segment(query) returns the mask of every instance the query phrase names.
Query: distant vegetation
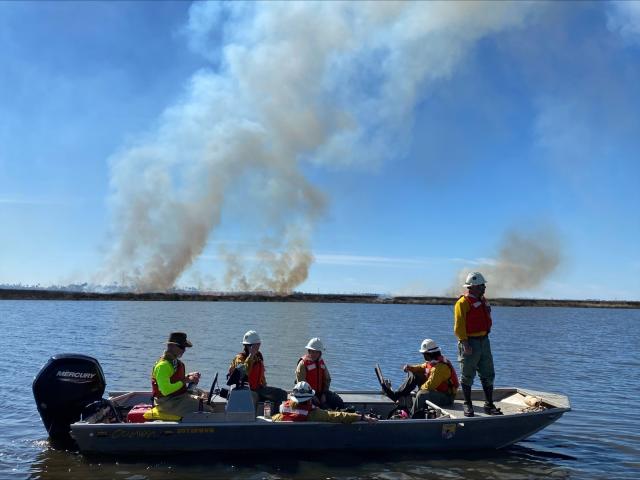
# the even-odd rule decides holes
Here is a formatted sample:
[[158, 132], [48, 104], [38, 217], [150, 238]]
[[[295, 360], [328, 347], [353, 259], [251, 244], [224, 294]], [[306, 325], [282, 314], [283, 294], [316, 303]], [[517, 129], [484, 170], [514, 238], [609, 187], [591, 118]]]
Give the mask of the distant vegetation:
[[[62, 289], [52, 288], [26, 287], [16, 288], [4, 284], [0, 289], [0, 300], [92, 300], [115, 301], [224, 301], [247, 302], [287, 302], [346, 303], [405, 304], [440, 305], [454, 305], [456, 298], [449, 297], [419, 296], [393, 296], [374, 294], [315, 294], [296, 292], [284, 295], [271, 292], [229, 292], [203, 293], [196, 290], [179, 290], [163, 293], [137, 293], [130, 291], [87, 291], [81, 288], [74, 290], [69, 286]], [[640, 309], [640, 301], [573, 300], [541, 299], [490, 298], [492, 305], [500, 306], [571, 307], [598, 308], [621, 308]]]

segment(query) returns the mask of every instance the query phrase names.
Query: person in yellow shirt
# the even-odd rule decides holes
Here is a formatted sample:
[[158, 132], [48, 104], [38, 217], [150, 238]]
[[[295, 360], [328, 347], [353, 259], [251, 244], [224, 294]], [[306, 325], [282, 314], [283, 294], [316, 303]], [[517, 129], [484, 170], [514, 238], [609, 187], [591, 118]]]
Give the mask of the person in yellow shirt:
[[[163, 354], [153, 367], [151, 379], [154, 403], [159, 413], [163, 414], [176, 415], [181, 417], [189, 413], [198, 411], [200, 406], [200, 397], [190, 394], [187, 389], [188, 384], [198, 384], [200, 377], [200, 372], [192, 372], [187, 374], [185, 364], [180, 360], [186, 349], [192, 347], [192, 343], [187, 338], [186, 332], [172, 332], [169, 337], [166, 349]], [[204, 409], [208, 410], [212, 409], [207, 405], [203, 405]]]
[[422, 342], [419, 352], [423, 354], [426, 363], [414, 365], [404, 364], [403, 371], [408, 373], [407, 378], [398, 390], [394, 391], [388, 380], [382, 386], [384, 393], [395, 402], [410, 396], [415, 387], [420, 388], [415, 396], [411, 410], [412, 416], [424, 407], [427, 400], [441, 407], [446, 407], [453, 404], [459, 385], [455, 369], [449, 360], [442, 355], [440, 348], [433, 339], [426, 339]]
[[490, 415], [502, 415], [502, 411], [493, 404], [493, 389], [495, 373], [490, 341], [489, 336], [492, 326], [491, 308], [484, 295], [486, 288], [486, 280], [480, 272], [470, 272], [467, 277], [464, 286], [468, 291], [456, 301], [454, 312], [454, 332], [458, 340], [458, 358], [461, 370], [461, 385], [464, 397], [464, 415], [468, 417], [474, 417], [474, 411], [471, 399], [471, 390], [476, 371], [480, 378], [485, 396], [484, 412]]
[[347, 424], [359, 421], [376, 422], [376, 418], [364, 414], [332, 411], [324, 410], [314, 405], [312, 401], [316, 393], [307, 382], [302, 381], [295, 384], [288, 400], [281, 405], [278, 413], [272, 416], [272, 420], [276, 422], [300, 422], [307, 421], [318, 422], [341, 423]]

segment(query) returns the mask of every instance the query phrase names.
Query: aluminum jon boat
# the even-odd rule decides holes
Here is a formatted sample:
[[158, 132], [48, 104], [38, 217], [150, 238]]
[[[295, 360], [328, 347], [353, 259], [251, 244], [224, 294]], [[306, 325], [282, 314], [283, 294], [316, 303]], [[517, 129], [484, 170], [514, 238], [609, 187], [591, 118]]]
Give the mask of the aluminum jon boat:
[[479, 390], [472, 393], [476, 415], [471, 418], [463, 417], [462, 398], [457, 398], [452, 407], [444, 409], [429, 403], [427, 418], [402, 418], [394, 413], [397, 405], [378, 391], [360, 391], [338, 392], [346, 404], [357, 411], [374, 414], [381, 419], [375, 423], [359, 422], [348, 424], [310, 422], [276, 422], [255, 413], [262, 413], [262, 404], [254, 405], [249, 389], [231, 387], [227, 399], [215, 397], [215, 381], [207, 395], [214, 412], [195, 412], [177, 421], [152, 421], [133, 423], [127, 421], [127, 414], [137, 405], [150, 403], [151, 391], [111, 392], [107, 399], [102, 399], [106, 383], [100, 365], [95, 359], [82, 355], [65, 354], [52, 357], [34, 380], [33, 390], [39, 412], [53, 444], [65, 444], [69, 436], [82, 453], [123, 455], [174, 454], [190, 452], [228, 452], [253, 450], [268, 451], [340, 450], [379, 451], [454, 451], [504, 448], [530, 436], [554, 422], [571, 409], [568, 398], [562, 395], [516, 388], [495, 388], [494, 400], [504, 414], [491, 416], [483, 414], [483, 393]]

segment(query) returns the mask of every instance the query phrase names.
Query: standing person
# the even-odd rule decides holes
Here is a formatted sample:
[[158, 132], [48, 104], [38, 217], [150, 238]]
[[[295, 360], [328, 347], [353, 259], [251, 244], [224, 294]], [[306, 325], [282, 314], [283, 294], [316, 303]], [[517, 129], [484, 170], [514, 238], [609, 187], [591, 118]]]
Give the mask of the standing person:
[[245, 333], [242, 340], [243, 350], [235, 356], [230, 365], [228, 373], [230, 376], [237, 367], [241, 368], [248, 379], [249, 386], [255, 403], [259, 401], [272, 401], [276, 410], [282, 402], [286, 400], [287, 396], [287, 392], [279, 388], [268, 386], [266, 380], [263, 354], [259, 351], [261, 345], [261, 341], [260, 337], [256, 331], [250, 330]]
[[273, 416], [272, 420], [276, 422], [297, 422], [306, 421], [319, 422], [342, 423], [348, 424], [359, 421], [376, 422], [377, 419], [368, 415], [356, 413], [327, 411], [315, 406], [312, 401], [315, 397], [315, 393], [309, 384], [302, 380], [295, 385], [287, 401], [282, 404], [278, 413]]
[[[153, 368], [151, 378], [154, 403], [160, 413], [172, 415], [182, 416], [199, 410], [200, 400], [198, 396], [192, 395], [187, 391], [187, 383], [198, 384], [200, 377], [200, 372], [193, 372], [186, 374], [185, 364], [180, 360], [186, 349], [192, 347], [192, 343], [187, 338], [186, 332], [172, 332], [169, 337], [166, 349]], [[204, 405], [203, 408], [210, 410], [209, 405]]]
[[455, 369], [449, 360], [442, 355], [440, 348], [433, 339], [425, 339], [421, 344], [419, 352], [423, 354], [425, 363], [414, 365], [404, 364], [403, 371], [408, 373], [407, 378], [397, 391], [392, 390], [387, 380], [382, 386], [384, 393], [395, 402], [410, 395], [415, 387], [419, 387], [414, 400], [411, 413], [414, 414], [419, 410], [423, 408], [427, 400], [441, 407], [446, 407], [453, 404], [458, 389], [459, 383]]
[[484, 407], [485, 413], [492, 415], [500, 415], [502, 411], [493, 404], [493, 388], [495, 373], [489, 337], [492, 325], [491, 308], [484, 296], [486, 286], [486, 282], [481, 272], [473, 272], [468, 274], [464, 286], [468, 291], [465, 295], [461, 296], [455, 305], [454, 314], [454, 332], [458, 340], [458, 358], [461, 368], [461, 385], [464, 397], [464, 415], [468, 417], [474, 417], [474, 411], [471, 399], [471, 388], [477, 371], [481, 381], [485, 396], [485, 402]]
[[304, 356], [299, 359], [296, 369], [296, 382], [306, 381], [315, 392], [313, 403], [323, 409], [338, 410], [344, 408], [344, 403], [340, 396], [330, 390], [331, 377], [328, 369], [324, 361], [321, 357], [324, 350], [324, 346], [321, 340], [317, 337], [309, 340], [306, 346], [307, 352]]

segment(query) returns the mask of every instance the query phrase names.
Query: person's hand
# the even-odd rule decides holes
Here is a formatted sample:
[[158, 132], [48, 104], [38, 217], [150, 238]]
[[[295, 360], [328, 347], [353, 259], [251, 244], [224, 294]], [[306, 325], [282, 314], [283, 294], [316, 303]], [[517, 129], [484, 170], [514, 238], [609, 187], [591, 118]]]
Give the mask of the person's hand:
[[409, 370], [409, 366], [408, 364], [404, 364], [402, 369], [404, 372], [408, 372]]
[[468, 342], [463, 342], [463, 354], [464, 356], [468, 356], [472, 354], [472, 348]]
[[374, 423], [378, 421], [379, 420], [375, 417], [368, 415], [363, 415], [365, 414], [361, 415], [361, 421], [365, 421], [368, 423]]

